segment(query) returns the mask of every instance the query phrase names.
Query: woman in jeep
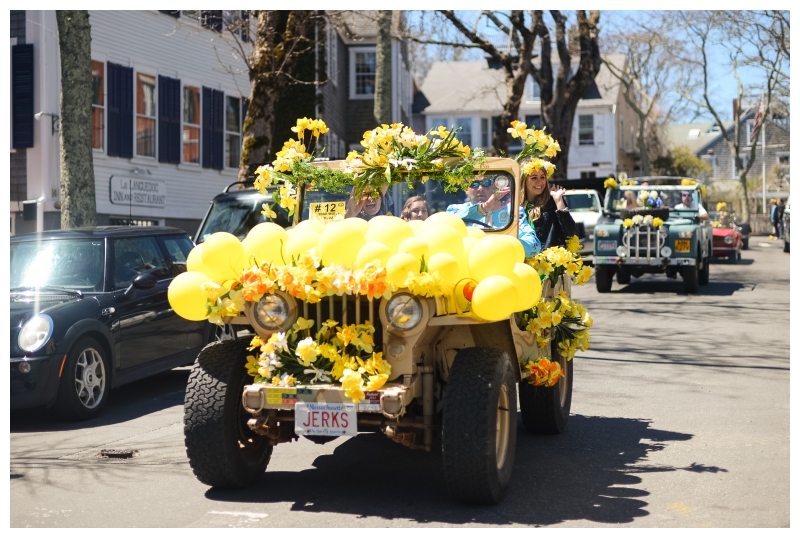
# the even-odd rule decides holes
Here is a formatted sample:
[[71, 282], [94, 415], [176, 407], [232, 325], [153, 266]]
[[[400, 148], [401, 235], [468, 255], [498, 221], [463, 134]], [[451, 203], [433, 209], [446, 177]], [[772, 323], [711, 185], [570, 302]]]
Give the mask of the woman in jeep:
[[542, 250], [555, 246], [566, 246], [566, 238], [576, 235], [575, 223], [563, 198], [566, 189], [557, 185], [549, 185], [548, 178], [556, 168], [543, 159], [529, 158], [521, 163], [523, 170], [529, 169], [524, 185], [525, 195], [523, 202], [523, 208], [541, 244]]

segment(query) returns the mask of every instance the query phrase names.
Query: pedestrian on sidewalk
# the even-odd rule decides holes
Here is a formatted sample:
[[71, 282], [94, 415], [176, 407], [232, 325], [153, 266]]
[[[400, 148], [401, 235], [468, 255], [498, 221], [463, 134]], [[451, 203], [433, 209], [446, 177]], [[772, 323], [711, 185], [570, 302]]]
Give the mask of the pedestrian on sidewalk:
[[785, 207], [784, 203], [782, 199], [777, 199], [776, 213], [777, 227], [778, 235], [779, 239], [783, 239], [784, 232], [783, 225], [783, 219]]

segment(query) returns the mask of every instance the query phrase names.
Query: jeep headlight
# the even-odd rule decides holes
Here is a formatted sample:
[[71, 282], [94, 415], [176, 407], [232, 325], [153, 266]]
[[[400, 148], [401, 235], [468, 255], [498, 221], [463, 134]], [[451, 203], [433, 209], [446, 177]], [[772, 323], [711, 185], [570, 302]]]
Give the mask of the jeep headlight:
[[724, 237], [724, 242], [729, 245], [733, 243], [733, 237], [729, 235]]
[[619, 257], [625, 257], [627, 254], [627, 249], [624, 245], [620, 245], [616, 248], [616, 252]]
[[270, 331], [277, 330], [283, 326], [289, 318], [290, 312], [290, 308], [288, 302], [281, 295], [275, 294], [265, 294], [255, 307], [254, 316], [257, 323], [263, 328]]
[[401, 293], [393, 296], [387, 303], [386, 308], [386, 317], [390, 324], [396, 329], [404, 331], [408, 331], [416, 327], [422, 319], [423, 315], [422, 303], [413, 295], [406, 293]]
[[663, 246], [665, 247], [662, 247], [660, 252], [662, 256], [666, 258], [670, 257], [672, 253], [672, 249], [667, 246]]
[[681, 238], [691, 238], [692, 236], [692, 231], [688, 230], [690, 231], [679, 231], [678, 233], [678, 237]]
[[33, 317], [26, 322], [20, 331], [18, 338], [19, 347], [26, 352], [34, 352], [42, 348], [47, 342], [52, 334], [53, 328], [53, 321], [47, 314], [40, 314]]

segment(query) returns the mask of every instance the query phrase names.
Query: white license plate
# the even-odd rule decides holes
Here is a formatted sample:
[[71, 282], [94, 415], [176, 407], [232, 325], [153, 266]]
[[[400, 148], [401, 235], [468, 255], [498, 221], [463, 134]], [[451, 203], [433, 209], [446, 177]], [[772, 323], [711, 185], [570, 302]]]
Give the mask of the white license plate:
[[299, 435], [344, 436], [353, 436], [357, 434], [357, 415], [355, 403], [331, 403], [297, 402], [295, 406], [295, 433]]
[[617, 240], [598, 240], [598, 251], [615, 251], [617, 247]]

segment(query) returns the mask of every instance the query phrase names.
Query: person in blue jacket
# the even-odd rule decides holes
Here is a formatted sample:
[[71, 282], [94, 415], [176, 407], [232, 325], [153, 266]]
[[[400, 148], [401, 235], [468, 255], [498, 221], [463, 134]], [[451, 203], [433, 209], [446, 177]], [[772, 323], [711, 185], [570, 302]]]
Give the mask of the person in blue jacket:
[[[496, 176], [482, 175], [476, 177], [465, 191], [470, 201], [462, 204], [452, 204], [447, 207], [447, 212], [453, 213], [463, 219], [467, 219], [484, 223], [490, 228], [498, 229], [503, 228], [510, 222], [510, 199], [511, 189], [505, 177], [498, 176], [505, 180], [499, 187], [495, 185]], [[526, 258], [531, 257], [541, 251], [541, 245], [522, 208], [519, 208], [519, 222], [518, 237], [524, 248]], [[467, 225], [475, 225], [466, 220]]]

